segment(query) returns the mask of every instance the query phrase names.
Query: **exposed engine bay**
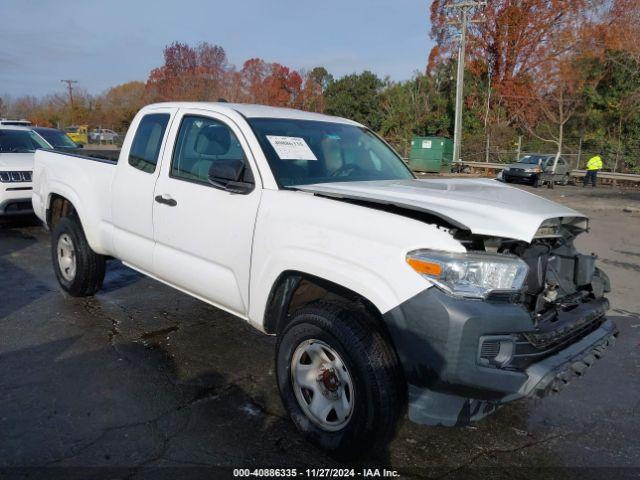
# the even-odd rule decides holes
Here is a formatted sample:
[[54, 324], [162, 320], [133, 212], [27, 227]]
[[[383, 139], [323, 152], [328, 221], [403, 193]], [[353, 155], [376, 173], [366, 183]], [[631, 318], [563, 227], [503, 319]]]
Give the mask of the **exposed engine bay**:
[[504, 368], [524, 369], [533, 362], [548, 356], [594, 331], [604, 322], [609, 303], [604, 294], [610, 291], [610, 281], [606, 274], [596, 267], [597, 256], [579, 253], [574, 246], [574, 240], [580, 234], [588, 230], [587, 219], [554, 219], [543, 223], [531, 243], [507, 239], [480, 237], [472, 235], [459, 239], [468, 250], [477, 250], [517, 256], [527, 263], [529, 269], [522, 293], [515, 298], [501, 299], [522, 304], [531, 313], [534, 329], [517, 335], [513, 359]]
[[602, 298], [605, 293], [610, 291], [610, 283], [607, 275], [596, 266], [597, 255], [593, 254], [582, 254], [575, 249], [574, 240], [578, 235], [588, 230], [587, 220], [583, 218], [558, 219], [546, 220], [540, 227], [536, 236], [531, 243], [516, 240], [481, 237], [471, 235], [464, 238], [458, 238], [468, 250], [480, 250], [517, 256], [527, 263], [529, 270], [524, 288], [523, 296], [519, 299], [533, 314], [537, 324], [546, 321], [553, 321], [558, 311], [568, 311], [588, 301]]

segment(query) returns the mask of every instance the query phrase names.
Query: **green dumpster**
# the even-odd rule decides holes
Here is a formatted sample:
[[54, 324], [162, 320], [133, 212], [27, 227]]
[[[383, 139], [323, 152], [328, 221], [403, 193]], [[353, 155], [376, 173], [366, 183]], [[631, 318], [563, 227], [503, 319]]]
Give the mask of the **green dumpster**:
[[443, 137], [416, 137], [412, 138], [411, 147], [411, 151], [409, 161], [409, 165], [414, 171], [438, 173], [443, 172], [451, 172], [453, 152], [453, 143], [450, 139]]

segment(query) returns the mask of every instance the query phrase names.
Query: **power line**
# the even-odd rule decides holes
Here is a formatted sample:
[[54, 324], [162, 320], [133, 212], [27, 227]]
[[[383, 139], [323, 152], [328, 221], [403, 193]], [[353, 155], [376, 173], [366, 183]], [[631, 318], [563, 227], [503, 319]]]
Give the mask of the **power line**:
[[464, 77], [464, 71], [466, 40], [467, 29], [469, 23], [482, 21], [476, 19], [472, 19], [473, 15], [479, 7], [486, 6], [487, 1], [464, 0], [458, 2], [445, 5], [445, 8], [449, 10], [456, 10], [458, 21], [452, 23], [461, 26], [457, 71], [456, 92], [455, 120], [454, 131], [454, 143], [453, 158], [455, 162], [459, 159], [461, 150], [462, 116], [462, 108]]

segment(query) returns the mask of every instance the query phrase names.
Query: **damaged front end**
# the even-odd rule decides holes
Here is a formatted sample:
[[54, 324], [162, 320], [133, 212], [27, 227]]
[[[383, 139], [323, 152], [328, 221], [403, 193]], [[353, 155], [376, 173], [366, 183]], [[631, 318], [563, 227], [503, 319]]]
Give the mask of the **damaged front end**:
[[581, 217], [545, 220], [531, 242], [477, 235], [461, 230], [451, 232], [465, 247], [469, 253], [520, 258], [529, 267], [522, 288], [517, 291], [493, 291], [480, 300], [452, 295], [441, 288], [429, 288], [385, 316], [399, 351], [409, 384], [409, 415], [415, 423], [432, 425], [464, 425], [483, 418], [504, 403], [529, 396], [542, 396], [559, 390], [575, 376], [580, 376], [613, 343], [618, 332], [613, 322], [605, 317], [610, 305], [604, 295], [611, 290], [608, 276], [596, 266], [597, 256], [579, 253], [574, 246], [575, 237], [588, 230], [587, 220]]
[[[605, 320], [605, 314], [609, 308], [609, 303], [604, 295], [611, 290], [609, 278], [596, 264], [597, 257], [594, 253], [586, 255], [577, 251], [573, 241], [578, 235], [588, 230], [588, 220], [584, 218], [553, 219], [543, 222], [531, 243], [502, 239], [488, 238], [471, 240], [472, 245], [481, 240], [486, 251], [515, 255], [523, 260], [529, 267], [523, 290], [520, 295], [512, 300], [523, 305], [531, 315], [534, 329], [516, 336], [512, 356], [508, 363], [503, 361], [502, 368], [508, 367], [523, 369], [577, 341], [599, 328]], [[481, 359], [491, 365], [492, 360], [488, 354]], [[491, 353], [491, 348], [488, 343], [484, 351]]]

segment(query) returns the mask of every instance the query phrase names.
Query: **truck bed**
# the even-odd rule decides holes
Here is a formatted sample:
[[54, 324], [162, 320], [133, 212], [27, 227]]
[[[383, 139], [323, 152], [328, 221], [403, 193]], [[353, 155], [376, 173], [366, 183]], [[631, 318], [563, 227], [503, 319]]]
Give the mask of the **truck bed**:
[[111, 227], [111, 187], [116, 168], [117, 160], [48, 150], [38, 150], [35, 155], [33, 177], [33, 193], [32, 200], [35, 214], [45, 223], [47, 216], [46, 206], [51, 196], [59, 195], [70, 200], [73, 204], [85, 227], [86, 236], [92, 248], [97, 252], [107, 254], [111, 249], [111, 237], [107, 232]]

